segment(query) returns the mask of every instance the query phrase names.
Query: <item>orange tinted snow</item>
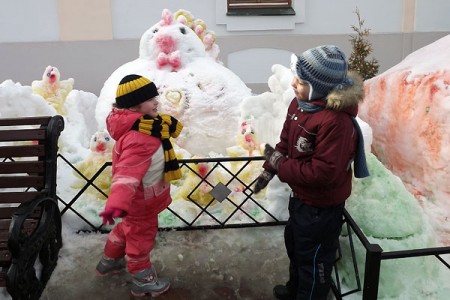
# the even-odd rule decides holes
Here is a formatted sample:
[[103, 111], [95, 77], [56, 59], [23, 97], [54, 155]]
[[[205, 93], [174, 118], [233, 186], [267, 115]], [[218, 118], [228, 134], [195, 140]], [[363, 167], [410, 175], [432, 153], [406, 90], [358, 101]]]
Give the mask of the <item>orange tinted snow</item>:
[[446, 217], [450, 211], [450, 147], [450, 139], [449, 135], [450, 123], [450, 86], [450, 70], [428, 72], [421, 74], [412, 72], [411, 70], [404, 69], [382, 74], [365, 82], [365, 89], [366, 97], [359, 110], [359, 117], [370, 125], [373, 131], [372, 151], [387, 168], [400, 177], [412, 194], [416, 196], [423, 196], [444, 208]]

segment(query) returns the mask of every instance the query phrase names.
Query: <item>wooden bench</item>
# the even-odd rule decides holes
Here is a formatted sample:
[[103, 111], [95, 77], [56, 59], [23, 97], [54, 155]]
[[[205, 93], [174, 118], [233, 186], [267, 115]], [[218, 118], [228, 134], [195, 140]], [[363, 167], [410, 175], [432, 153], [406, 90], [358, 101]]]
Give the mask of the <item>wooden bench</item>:
[[64, 127], [64, 120], [60, 115], [50, 117], [31, 117], [0, 119], [0, 287], [5, 287], [13, 299], [39, 299], [56, 265], [59, 251], [62, 246], [61, 227], [61, 218], [56, 196], [56, 182], [58, 141], [60, 134]]

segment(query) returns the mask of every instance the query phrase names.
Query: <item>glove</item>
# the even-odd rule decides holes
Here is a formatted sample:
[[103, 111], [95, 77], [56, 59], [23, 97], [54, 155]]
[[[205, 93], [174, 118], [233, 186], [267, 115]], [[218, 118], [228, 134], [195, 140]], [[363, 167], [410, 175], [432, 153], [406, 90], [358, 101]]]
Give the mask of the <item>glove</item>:
[[267, 186], [270, 181], [274, 176], [275, 174], [272, 173], [268, 171], [264, 170], [258, 177], [255, 184], [254, 193], [256, 194], [258, 193]]
[[281, 157], [283, 157], [283, 156], [280, 152], [275, 150], [273, 147], [268, 144], [265, 145], [264, 155], [269, 164], [275, 169], [278, 170], [278, 164]]
[[102, 221], [103, 226], [104, 224], [109, 223], [109, 225], [112, 225], [116, 222], [112, 219], [115, 218], [121, 217], [125, 215], [125, 213], [123, 210], [114, 208], [105, 208], [104, 211], [99, 214], [99, 216], [103, 218]]

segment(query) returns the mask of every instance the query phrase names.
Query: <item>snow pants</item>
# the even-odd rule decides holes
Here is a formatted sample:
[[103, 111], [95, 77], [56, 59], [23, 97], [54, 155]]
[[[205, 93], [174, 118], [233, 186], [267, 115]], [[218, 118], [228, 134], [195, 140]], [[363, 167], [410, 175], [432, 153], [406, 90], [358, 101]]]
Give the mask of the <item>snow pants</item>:
[[335, 207], [323, 208], [318, 208], [307, 205], [297, 198], [291, 197], [289, 201], [289, 218], [284, 232], [285, 244], [290, 263], [289, 268], [289, 280], [286, 285], [291, 294], [296, 295], [295, 300], [326, 300], [331, 287], [331, 277], [332, 271], [337, 255], [337, 251], [339, 243], [339, 237], [343, 221], [343, 215], [344, 203]]
[[104, 251], [105, 256], [115, 259], [123, 257], [127, 254], [127, 262], [128, 272], [133, 274], [148, 268], [151, 267], [150, 253], [153, 248], [158, 228], [158, 214], [144, 217], [135, 217], [127, 216], [123, 218], [122, 222], [118, 223], [109, 234]]

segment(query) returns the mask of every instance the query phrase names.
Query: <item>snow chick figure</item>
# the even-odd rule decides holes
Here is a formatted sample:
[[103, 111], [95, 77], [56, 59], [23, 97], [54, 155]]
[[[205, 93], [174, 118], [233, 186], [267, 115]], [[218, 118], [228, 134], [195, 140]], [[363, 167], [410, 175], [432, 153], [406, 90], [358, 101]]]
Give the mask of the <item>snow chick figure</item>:
[[126, 261], [128, 271], [132, 277], [132, 283], [131, 292], [133, 296], [141, 297], [146, 295], [157, 296], [168, 290], [170, 286], [169, 280], [165, 278], [158, 278], [155, 269], [150, 260], [150, 253], [154, 246], [155, 239], [158, 229], [158, 214], [170, 205], [172, 200], [170, 194], [170, 180], [179, 179], [182, 175], [170, 138], [176, 138], [180, 133], [183, 127], [181, 123], [169, 115], [158, 113], [158, 92], [155, 84], [147, 78], [133, 74], [125, 76], [120, 82], [116, 92], [116, 100], [106, 120], [107, 129], [111, 136], [116, 141], [112, 155], [112, 181], [110, 194], [107, 200], [104, 211], [99, 214], [103, 219], [103, 224], [114, 224], [114, 218], [123, 218], [109, 234], [102, 258], [96, 267], [97, 275], [105, 275], [118, 272], [124, 269]]
[[276, 173], [281, 182], [287, 183], [292, 190], [288, 205], [289, 217], [284, 233], [285, 244], [289, 261], [289, 281], [284, 285], [276, 285], [273, 291], [276, 298], [284, 300], [326, 300], [330, 290], [332, 269], [337, 257], [336, 255], [343, 218], [344, 205], [352, 190], [352, 162], [354, 161], [354, 175], [360, 178], [368, 176], [368, 172], [364, 154], [362, 133], [355, 118], [358, 110], [358, 103], [363, 100], [364, 94], [362, 79], [356, 73], [348, 72], [348, 65], [344, 53], [335, 45], [324, 45], [307, 50], [299, 56], [292, 54], [291, 65], [294, 76], [292, 83], [295, 97], [289, 106], [279, 142], [274, 148], [266, 144], [264, 170], [257, 180], [255, 193], [266, 187]]

